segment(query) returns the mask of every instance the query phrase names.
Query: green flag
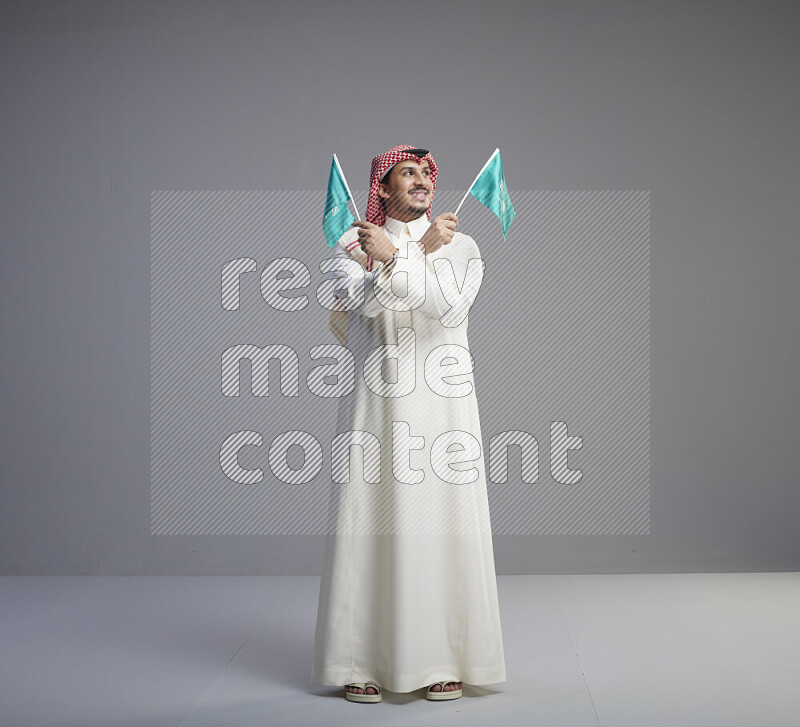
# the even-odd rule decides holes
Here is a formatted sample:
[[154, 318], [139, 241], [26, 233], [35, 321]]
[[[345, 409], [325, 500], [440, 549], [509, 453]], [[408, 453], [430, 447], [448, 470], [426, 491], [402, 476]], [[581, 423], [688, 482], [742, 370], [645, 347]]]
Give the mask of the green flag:
[[479, 174], [468, 191], [475, 198], [495, 214], [499, 219], [504, 240], [509, 228], [516, 214], [509, 196], [505, 181], [500, 152], [496, 149]]
[[329, 247], [333, 248], [341, 236], [350, 226], [355, 219], [348, 207], [348, 202], [352, 197], [337, 158], [334, 153], [329, 176], [322, 226]]

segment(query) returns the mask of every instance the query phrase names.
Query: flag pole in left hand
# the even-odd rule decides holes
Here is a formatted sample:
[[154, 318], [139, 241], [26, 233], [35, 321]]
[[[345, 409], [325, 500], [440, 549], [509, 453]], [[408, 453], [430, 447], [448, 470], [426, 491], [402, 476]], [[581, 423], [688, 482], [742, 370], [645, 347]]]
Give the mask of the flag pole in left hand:
[[352, 204], [356, 219], [359, 220], [361, 219], [359, 214], [352, 194], [347, 183], [345, 176], [341, 168], [338, 158], [334, 152], [333, 157], [335, 162], [345, 186], [346, 189], [349, 196], [349, 200]]
[[[329, 247], [333, 248], [344, 233], [356, 219], [360, 219], [356, 206], [336, 155], [333, 154], [330, 170], [322, 223], [323, 231]], [[350, 208], [350, 202], [355, 213], [355, 219]]]

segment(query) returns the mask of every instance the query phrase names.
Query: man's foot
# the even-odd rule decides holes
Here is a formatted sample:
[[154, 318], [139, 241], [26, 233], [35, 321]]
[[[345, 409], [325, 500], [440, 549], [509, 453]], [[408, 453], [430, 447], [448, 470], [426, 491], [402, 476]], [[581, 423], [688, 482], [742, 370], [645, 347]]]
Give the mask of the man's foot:
[[[363, 694], [365, 693], [363, 688], [353, 685], [346, 685], [346, 690], [350, 693], [354, 693]], [[366, 694], [378, 694], [377, 690], [373, 686], [368, 686]]]
[[382, 688], [377, 682], [369, 680], [365, 682], [353, 683], [345, 685], [346, 692], [345, 696], [348, 701], [367, 703], [373, 703], [382, 701]]
[[426, 699], [434, 701], [439, 701], [456, 699], [461, 697], [463, 684], [459, 681], [441, 681], [431, 684], [426, 691]]

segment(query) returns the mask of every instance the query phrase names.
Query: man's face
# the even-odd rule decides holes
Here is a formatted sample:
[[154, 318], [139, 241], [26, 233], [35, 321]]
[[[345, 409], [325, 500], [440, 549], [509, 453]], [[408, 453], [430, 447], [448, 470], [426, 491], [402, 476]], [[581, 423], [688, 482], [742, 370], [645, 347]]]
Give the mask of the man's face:
[[399, 162], [393, 166], [379, 188], [379, 194], [385, 203], [385, 209], [387, 216], [406, 222], [416, 219], [427, 212], [430, 205], [433, 192], [430, 167], [427, 161], [420, 161], [408, 160]]

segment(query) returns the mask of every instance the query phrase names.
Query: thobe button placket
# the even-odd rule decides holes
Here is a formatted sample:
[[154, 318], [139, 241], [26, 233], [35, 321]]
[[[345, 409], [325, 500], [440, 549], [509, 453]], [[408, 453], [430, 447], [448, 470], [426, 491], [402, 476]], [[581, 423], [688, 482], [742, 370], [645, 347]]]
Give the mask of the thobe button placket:
[[[399, 349], [400, 353], [410, 353], [412, 349], [410, 341], [407, 345], [400, 345], [399, 328], [409, 328], [413, 329], [413, 314], [411, 310], [406, 311], [395, 311], [395, 338], [399, 345]], [[411, 240], [411, 236], [410, 229], [407, 223], [403, 227], [402, 235], [398, 236], [401, 243]]]

